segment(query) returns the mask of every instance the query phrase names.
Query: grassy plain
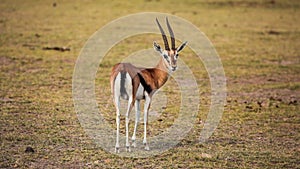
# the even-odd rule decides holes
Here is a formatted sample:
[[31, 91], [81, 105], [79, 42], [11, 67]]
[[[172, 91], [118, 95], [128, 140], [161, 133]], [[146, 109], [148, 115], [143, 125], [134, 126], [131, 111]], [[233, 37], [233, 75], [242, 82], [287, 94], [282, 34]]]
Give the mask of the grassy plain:
[[[300, 168], [300, 105], [300, 3], [296, 0], [252, 0], [242, 1], [238, 0], [186, 1], [157, 0], [133, 1], [41, 1], [20, 1], [2, 0], [0, 4], [0, 115], [0, 144], [0, 168], [172, 168]], [[110, 21], [129, 14], [148, 11], [170, 13], [186, 19], [196, 25], [213, 43], [221, 58], [227, 79], [227, 101], [221, 122], [211, 138], [205, 143], [199, 145], [198, 140], [210, 103], [210, 86], [209, 79], [202, 63], [193, 61], [193, 53], [188, 50], [182, 58], [194, 73], [200, 90], [201, 105], [198, 117], [193, 128], [185, 139], [174, 148], [162, 154], [148, 159], [132, 158], [122, 158], [106, 152], [94, 144], [81, 127], [74, 109], [72, 97], [72, 78], [74, 66], [81, 49], [91, 35]], [[145, 48], [161, 37], [152, 35], [151, 37], [139, 36], [124, 40], [109, 52], [107, 59], [103, 61], [97, 74], [96, 86], [100, 86], [96, 91], [99, 108], [114, 127], [114, 109], [110, 97], [107, 72], [114, 63], [141, 48]], [[163, 89], [169, 99], [167, 106], [156, 111], [161, 115], [150, 123], [150, 136], [154, 136], [173, 123], [178, 111], [178, 101], [172, 96], [180, 96], [177, 89], [169, 81]], [[46, 47], [69, 47], [70, 51], [43, 50]], [[35, 152], [25, 152], [26, 147], [32, 147]], [[141, 137], [141, 126], [137, 137]]]

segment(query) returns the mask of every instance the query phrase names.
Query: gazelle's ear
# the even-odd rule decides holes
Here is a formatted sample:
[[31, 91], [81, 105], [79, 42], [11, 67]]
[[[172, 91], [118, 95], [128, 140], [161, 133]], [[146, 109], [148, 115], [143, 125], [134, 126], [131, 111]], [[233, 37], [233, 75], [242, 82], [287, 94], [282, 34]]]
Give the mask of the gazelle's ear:
[[186, 47], [187, 41], [186, 41], [180, 45], [177, 49], [177, 53], [179, 53], [183, 48], [184, 50], [185, 45]]
[[154, 50], [160, 53], [161, 54], [162, 53], [162, 49], [159, 44], [157, 44], [154, 40], [153, 44]]

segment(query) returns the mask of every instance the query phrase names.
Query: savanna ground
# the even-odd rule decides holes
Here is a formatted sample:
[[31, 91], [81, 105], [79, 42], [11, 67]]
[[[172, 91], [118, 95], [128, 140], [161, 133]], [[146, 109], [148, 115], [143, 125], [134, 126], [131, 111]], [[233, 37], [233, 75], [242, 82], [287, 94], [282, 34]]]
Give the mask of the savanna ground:
[[[267, 0], [227, 1], [223, 0], [203, 1], [165, 1], [161, 0], [131, 1], [21, 1], [2, 0], [0, 4], [0, 55], [1, 67], [0, 109], [1, 117], [0, 121], [1, 145], [0, 168], [153, 168], [300, 168], [300, 163], [300, 113], [300, 50], [300, 3], [296, 0]], [[210, 85], [208, 76], [202, 63], [196, 60], [193, 54], [187, 47], [181, 57], [194, 73], [200, 90], [200, 110], [193, 128], [185, 139], [172, 149], [159, 155], [147, 159], [137, 158], [122, 158], [106, 152], [97, 146], [80, 125], [73, 105], [72, 94], [72, 76], [76, 60], [84, 44], [93, 33], [110, 21], [129, 14], [146, 11], [170, 13], [186, 19], [196, 25], [213, 43], [221, 58], [227, 78], [227, 101], [221, 122], [212, 136], [206, 143], [199, 144], [198, 139], [210, 105]], [[142, 48], [151, 48], [152, 41], [161, 39], [159, 35], [146, 35], [125, 39], [110, 51], [100, 66], [95, 84], [99, 108], [113, 128], [115, 115], [110, 95], [108, 77], [111, 66], [133, 52]], [[178, 113], [178, 100], [171, 96], [179, 96], [178, 89], [170, 80], [162, 90], [168, 98], [168, 104], [155, 110], [159, 117], [150, 122], [149, 135], [154, 136], [172, 124]], [[47, 49], [55, 47], [66, 47], [71, 50], [62, 51]], [[142, 126], [138, 132], [138, 137], [142, 137]]]

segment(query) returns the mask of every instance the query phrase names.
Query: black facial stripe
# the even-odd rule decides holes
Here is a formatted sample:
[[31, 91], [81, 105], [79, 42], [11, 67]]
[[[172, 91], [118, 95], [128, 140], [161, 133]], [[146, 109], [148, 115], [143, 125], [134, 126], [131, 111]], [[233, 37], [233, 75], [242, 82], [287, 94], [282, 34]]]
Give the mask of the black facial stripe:
[[166, 60], [170, 63], [170, 60], [168, 55], [163, 55]]

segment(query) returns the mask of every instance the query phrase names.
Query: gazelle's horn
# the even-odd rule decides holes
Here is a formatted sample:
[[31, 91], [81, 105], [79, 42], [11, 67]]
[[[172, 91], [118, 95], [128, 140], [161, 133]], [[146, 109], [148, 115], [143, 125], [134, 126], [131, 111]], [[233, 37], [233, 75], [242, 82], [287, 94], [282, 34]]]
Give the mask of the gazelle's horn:
[[165, 50], [170, 50], [168, 42], [166, 35], [159, 22], [157, 18], [156, 17], [156, 21], [160, 30], [160, 32], [161, 32], [165, 47]]
[[176, 50], [175, 45], [175, 37], [172, 29], [170, 25], [167, 17], [166, 16], [166, 21], [168, 29], [170, 34], [171, 40], [171, 48], [172, 50]]

